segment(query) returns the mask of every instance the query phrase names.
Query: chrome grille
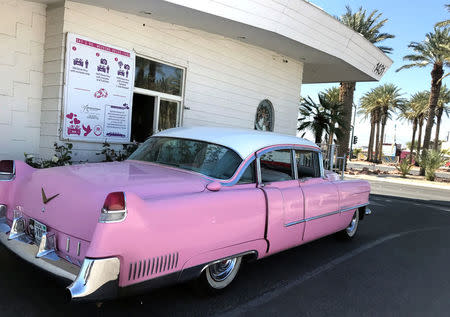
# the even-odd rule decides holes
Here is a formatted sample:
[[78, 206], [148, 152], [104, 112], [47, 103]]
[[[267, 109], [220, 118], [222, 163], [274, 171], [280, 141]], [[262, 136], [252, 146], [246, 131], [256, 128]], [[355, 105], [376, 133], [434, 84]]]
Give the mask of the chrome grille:
[[172, 253], [152, 258], [141, 260], [134, 262], [130, 262], [129, 269], [128, 280], [134, 280], [160, 273], [171, 270], [176, 269], [178, 264], [178, 252], [174, 252], [176, 253]]

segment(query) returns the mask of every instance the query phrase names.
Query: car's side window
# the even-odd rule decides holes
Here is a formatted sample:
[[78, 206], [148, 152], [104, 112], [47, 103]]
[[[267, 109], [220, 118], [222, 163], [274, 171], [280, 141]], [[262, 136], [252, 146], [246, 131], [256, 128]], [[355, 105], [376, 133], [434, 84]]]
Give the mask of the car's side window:
[[307, 178], [313, 178], [321, 176], [320, 171], [319, 157], [317, 152], [313, 151], [301, 150], [295, 150], [295, 155], [297, 167], [298, 175], [298, 179]]
[[261, 177], [261, 182], [266, 183], [284, 181], [295, 179], [293, 172], [292, 163], [292, 157], [291, 150], [287, 149], [285, 150], [275, 150], [264, 154], [260, 157]]
[[253, 162], [248, 166], [247, 167], [237, 183], [238, 184], [249, 184], [256, 183], [255, 170], [255, 162]]

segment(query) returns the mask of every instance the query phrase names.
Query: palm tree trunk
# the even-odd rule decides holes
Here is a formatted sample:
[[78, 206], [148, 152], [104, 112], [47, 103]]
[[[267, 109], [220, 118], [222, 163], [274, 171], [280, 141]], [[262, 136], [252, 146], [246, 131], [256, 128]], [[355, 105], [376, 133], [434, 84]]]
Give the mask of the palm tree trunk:
[[328, 139], [328, 144], [331, 145], [332, 145], [333, 141], [334, 133], [331, 131], [330, 131]]
[[321, 144], [322, 140], [322, 131], [316, 131], [315, 136], [315, 143], [317, 144]]
[[382, 120], [381, 127], [381, 133], [379, 149], [379, 153], [377, 159], [380, 162], [382, 162], [383, 149], [384, 139], [384, 134], [385, 130], [386, 122], [387, 121], [385, 116], [384, 115]]
[[417, 156], [421, 155], [420, 154], [421, 146], [422, 136], [423, 124], [424, 120], [423, 115], [419, 120], [419, 132], [418, 136], [417, 151]]
[[[435, 111], [439, 97], [442, 82], [440, 80], [444, 73], [443, 71], [443, 67], [442, 63], [435, 63], [431, 72], [432, 81], [431, 84], [431, 89], [429, 103], [428, 115], [423, 144], [423, 151], [427, 151], [429, 148], [431, 138], [432, 128], [434, 123]], [[425, 169], [421, 166], [420, 175], [425, 175]]]
[[437, 152], [439, 145], [439, 136], [440, 130], [441, 120], [443, 113], [443, 107], [438, 107], [436, 110], [436, 125], [434, 143], [434, 147], [433, 147]]
[[372, 161], [376, 163], [377, 163], [377, 159], [379, 154], [379, 150], [380, 140], [379, 142], [380, 134], [380, 120], [377, 120], [376, 125], [376, 135], [375, 140], [376, 138], [375, 145], [375, 153], [374, 157]]
[[371, 127], [369, 141], [368, 150], [368, 154], [367, 161], [371, 161], [373, 156], [373, 147], [375, 131], [375, 120], [374, 115], [375, 114], [371, 113]]
[[412, 163], [413, 153], [414, 149], [415, 137], [417, 129], [417, 118], [414, 118], [413, 123], [413, 130], [411, 144], [410, 152], [410, 156], [409, 158], [410, 164]]
[[[348, 153], [348, 150], [350, 138], [350, 131], [352, 114], [353, 102], [353, 97], [356, 84], [355, 82], [340, 82], [339, 101], [343, 104], [342, 113], [344, 126], [340, 128], [343, 130], [343, 135], [338, 141], [339, 148], [338, 151], [338, 155], [346, 157]], [[346, 161], [345, 164], [346, 167]]]

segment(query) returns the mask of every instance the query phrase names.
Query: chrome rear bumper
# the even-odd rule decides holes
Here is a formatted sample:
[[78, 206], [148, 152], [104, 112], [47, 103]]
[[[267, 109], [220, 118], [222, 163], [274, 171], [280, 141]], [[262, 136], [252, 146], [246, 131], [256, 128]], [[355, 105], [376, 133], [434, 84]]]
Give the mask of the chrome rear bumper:
[[59, 258], [57, 260], [53, 260], [46, 258], [36, 258], [39, 248], [37, 245], [23, 242], [17, 239], [8, 240], [8, 234], [0, 231], [0, 242], [7, 248], [24, 260], [50, 273], [59, 277], [67, 279], [73, 281], [75, 280], [81, 268], [63, 259]]
[[0, 217], [0, 243], [15, 254], [24, 260], [54, 275], [73, 282], [67, 288], [71, 300], [78, 301], [90, 301], [108, 299], [116, 297], [119, 289], [118, 284], [119, 279], [120, 263], [119, 259], [115, 257], [99, 259], [93, 259], [85, 258], [81, 268], [56, 255], [55, 248], [48, 255], [52, 256], [42, 256], [42, 250], [44, 243], [37, 247], [27, 235], [18, 235], [14, 238], [11, 238], [11, 228], [7, 223], [5, 218]]

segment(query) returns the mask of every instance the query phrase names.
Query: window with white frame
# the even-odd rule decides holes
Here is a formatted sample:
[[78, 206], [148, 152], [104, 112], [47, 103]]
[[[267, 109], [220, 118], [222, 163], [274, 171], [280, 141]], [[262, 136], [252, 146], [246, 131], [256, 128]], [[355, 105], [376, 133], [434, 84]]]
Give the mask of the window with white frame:
[[135, 85], [133, 99], [133, 107], [131, 131], [131, 141], [143, 142], [150, 136], [159, 131], [179, 126], [181, 122], [185, 70], [183, 68], [171, 65], [146, 58], [140, 56], [136, 56]]

